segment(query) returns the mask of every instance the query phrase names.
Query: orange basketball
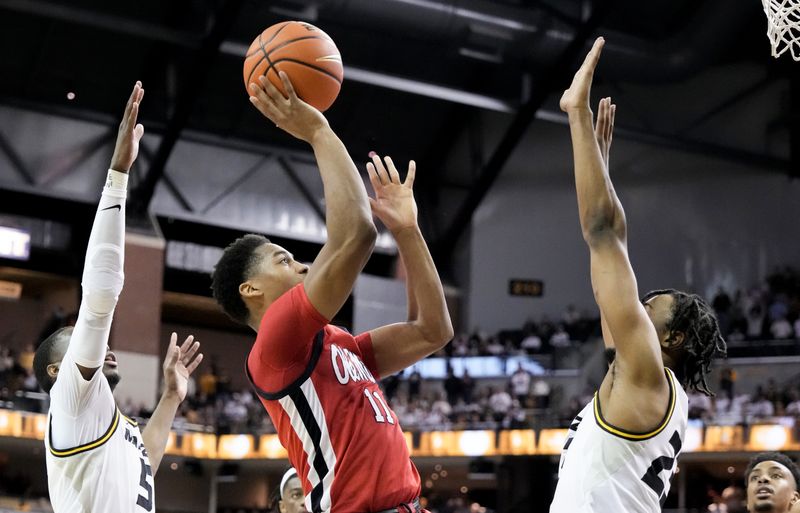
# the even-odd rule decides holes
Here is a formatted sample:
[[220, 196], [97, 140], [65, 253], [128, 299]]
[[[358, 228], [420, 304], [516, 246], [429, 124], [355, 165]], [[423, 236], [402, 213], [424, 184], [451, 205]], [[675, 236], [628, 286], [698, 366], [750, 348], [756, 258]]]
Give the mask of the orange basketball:
[[340, 90], [343, 77], [343, 68], [340, 52], [331, 38], [319, 28], [305, 22], [289, 21], [276, 24], [263, 31], [251, 44], [245, 58], [243, 72], [245, 87], [250, 95], [249, 84], [257, 81], [259, 76], [265, 75], [276, 88], [285, 93], [278, 72], [283, 71], [288, 75], [298, 96], [321, 111], [327, 110], [335, 100]]

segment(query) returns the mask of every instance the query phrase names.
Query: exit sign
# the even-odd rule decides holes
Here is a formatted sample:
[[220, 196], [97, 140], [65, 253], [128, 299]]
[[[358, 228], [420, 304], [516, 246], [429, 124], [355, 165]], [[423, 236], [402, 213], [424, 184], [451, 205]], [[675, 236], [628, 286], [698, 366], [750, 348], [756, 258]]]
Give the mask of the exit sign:
[[511, 279], [509, 282], [509, 295], [514, 296], [537, 297], [541, 297], [543, 294], [544, 283], [540, 280]]

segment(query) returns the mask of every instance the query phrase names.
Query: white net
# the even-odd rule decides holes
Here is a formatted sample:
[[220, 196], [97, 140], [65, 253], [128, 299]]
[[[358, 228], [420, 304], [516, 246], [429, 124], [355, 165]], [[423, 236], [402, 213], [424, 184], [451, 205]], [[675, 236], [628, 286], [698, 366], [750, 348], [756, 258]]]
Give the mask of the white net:
[[770, 40], [772, 48], [772, 56], [777, 58], [788, 50], [795, 61], [800, 61], [800, 0], [761, 0], [768, 20], [768, 27], [767, 34]]

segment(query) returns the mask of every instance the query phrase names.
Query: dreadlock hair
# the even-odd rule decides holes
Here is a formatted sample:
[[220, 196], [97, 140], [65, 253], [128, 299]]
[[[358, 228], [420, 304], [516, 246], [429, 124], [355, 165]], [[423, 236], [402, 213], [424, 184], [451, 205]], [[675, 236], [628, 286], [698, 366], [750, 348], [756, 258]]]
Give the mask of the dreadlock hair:
[[70, 336], [74, 327], [68, 326], [59, 329], [53, 333], [42, 342], [37, 349], [34, 357], [33, 368], [35, 375], [39, 385], [48, 395], [56, 380], [50, 376], [47, 371], [47, 367], [55, 360], [54, 348], [62, 336]]
[[668, 294], [673, 297], [672, 315], [666, 326], [667, 333], [675, 331], [684, 333], [684, 355], [682, 360], [683, 366], [679, 373], [682, 377], [684, 387], [710, 396], [714, 395], [708, 387], [707, 378], [713, 358], [727, 355], [727, 349], [726, 344], [721, 334], [715, 314], [711, 308], [702, 298], [695, 294], [691, 294], [673, 289], [664, 289], [648, 292], [641, 301], [645, 302], [658, 295]]
[[211, 274], [212, 282], [211, 287], [213, 296], [227, 315], [235, 321], [243, 324], [247, 323], [249, 312], [239, 292], [239, 286], [250, 277], [253, 267], [259, 260], [254, 251], [259, 247], [270, 242], [265, 236], [253, 234], [247, 234], [227, 246]]
[[790, 471], [794, 478], [795, 482], [795, 491], [800, 491], [798, 488], [800, 485], [800, 469], [794, 461], [785, 454], [777, 452], [761, 452], [763, 453], [756, 454], [749, 462], [744, 474], [745, 484], [746, 485], [755, 466], [764, 461], [774, 461], [784, 466]]

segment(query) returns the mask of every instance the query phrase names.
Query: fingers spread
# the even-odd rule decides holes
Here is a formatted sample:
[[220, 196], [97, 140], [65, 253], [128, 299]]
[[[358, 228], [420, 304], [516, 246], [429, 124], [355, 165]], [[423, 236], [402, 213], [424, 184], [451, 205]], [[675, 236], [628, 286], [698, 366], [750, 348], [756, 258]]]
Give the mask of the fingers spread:
[[182, 361], [187, 364], [195, 354], [196, 354], [200, 347], [200, 343], [197, 341], [195, 341], [188, 350], [183, 352]]
[[379, 155], [375, 154], [372, 157], [373, 164], [382, 184], [385, 185], [391, 182], [390, 178]]
[[377, 192], [380, 188], [382, 184], [380, 178], [377, 173], [374, 164], [370, 162], [371, 163], [367, 163], [367, 170], [370, 182], [374, 191]]
[[388, 169], [388, 175], [392, 183], [400, 184], [401, 182], [399, 175], [395, 166], [390, 156], [385, 156], [384, 160]]
[[197, 368], [202, 361], [203, 359], [203, 353], [199, 353], [196, 358], [188, 365], [186, 367], [188, 374], [192, 374]]
[[174, 331], [170, 337], [166, 357], [164, 363], [164, 368], [172, 366], [176, 363], [179, 355], [179, 350], [177, 346], [177, 335]]
[[189, 348], [191, 344], [194, 339], [193, 335], [189, 335], [182, 344], [180, 349], [182, 353], [185, 353]]
[[416, 164], [414, 160], [410, 160], [409, 163], [406, 179], [404, 183], [407, 187], [412, 188], [414, 183], [416, 171]]

